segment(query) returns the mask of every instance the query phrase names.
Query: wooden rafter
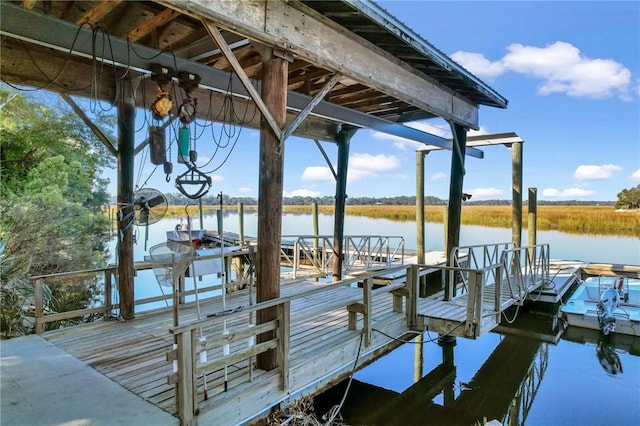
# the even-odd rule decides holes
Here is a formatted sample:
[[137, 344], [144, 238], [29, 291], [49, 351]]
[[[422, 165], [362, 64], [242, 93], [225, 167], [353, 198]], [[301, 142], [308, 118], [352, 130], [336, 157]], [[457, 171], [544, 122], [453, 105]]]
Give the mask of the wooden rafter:
[[181, 14], [175, 10], [167, 8], [156, 15], [153, 19], [145, 21], [145, 22], [134, 29], [128, 32], [127, 36], [131, 41], [136, 42], [147, 36], [156, 29], [165, 25], [177, 18]]
[[78, 26], [86, 22], [95, 23], [100, 21], [108, 14], [117, 7], [119, 6], [122, 0], [103, 0], [85, 14], [75, 21]]

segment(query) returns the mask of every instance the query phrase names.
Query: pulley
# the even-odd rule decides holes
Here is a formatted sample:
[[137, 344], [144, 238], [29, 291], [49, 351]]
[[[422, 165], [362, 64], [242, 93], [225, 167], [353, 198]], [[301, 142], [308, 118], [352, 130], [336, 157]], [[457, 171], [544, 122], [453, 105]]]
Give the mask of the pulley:
[[160, 120], [168, 116], [173, 106], [173, 102], [169, 92], [164, 91], [158, 86], [158, 94], [156, 99], [153, 103], [151, 109], [152, 109], [153, 117], [158, 120]]
[[192, 122], [196, 117], [196, 106], [197, 100], [195, 99], [188, 98], [178, 107], [178, 115], [182, 123], [186, 125]]
[[151, 107], [152, 112], [155, 119], [160, 120], [166, 117], [173, 107], [173, 102], [170, 93], [164, 90], [164, 86], [171, 81], [175, 74], [175, 70], [169, 67], [167, 67], [153, 63], [150, 67], [152, 73], [150, 79], [157, 83], [158, 93], [157, 97]]

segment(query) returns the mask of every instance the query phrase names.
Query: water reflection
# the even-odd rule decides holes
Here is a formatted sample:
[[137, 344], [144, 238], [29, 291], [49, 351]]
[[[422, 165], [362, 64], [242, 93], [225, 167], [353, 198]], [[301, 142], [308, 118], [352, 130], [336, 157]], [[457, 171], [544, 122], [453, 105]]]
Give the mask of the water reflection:
[[[403, 392], [399, 393], [354, 380], [343, 410], [344, 420], [351, 425], [363, 424], [398, 425], [424, 424], [428, 420], [429, 424], [472, 425], [485, 420], [497, 419], [506, 425], [523, 424], [545, 373], [548, 361], [548, 343], [512, 336], [504, 336], [470, 381], [464, 382], [458, 378], [455, 357], [456, 338], [440, 338], [437, 343], [441, 350], [441, 363], [425, 374], [419, 371], [420, 379]], [[316, 401], [318, 413], [327, 407], [326, 402], [344, 391], [344, 387], [338, 386]], [[422, 348], [425, 343], [418, 340], [416, 346], [417, 360], [422, 358]], [[419, 369], [420, 361], [414, 365]]]
[[[473, 425], [495, 419], [506, 425], [605, 424], [606, 416], [601, 412], [602, 406], [616, 407], [607, 424], [637, 423], [640, 418], [640, 338], [622, 335], [604, 336], [594, 330], [567, 328], [557, 320], [557, 308], [522, 312], [514, 323], [501, 326], [500, 333], [490, 333], [475, 341], [458, 338], [429, 338], [427, 334], [414, 340], [412, 371], [413, 382], [400, 391], [393, 390], [399, 362], [408, 369], [408, 349], [398, 356], [388, 355], [392, 360], [381, 360], [364, 369], [387, 370], [385, 379], [367, 374], [357, 374], [347, 398], [342, 410], [343, 420], [348, 425]], [[345, 389], [342, 383], [316, 399], [316, 412], [322, 414], [343, 397]], [[631, 368], [623, 374], [623, 361]]]
[[597, 343], [596, 350], [597, 359], [604, 370], [607, 374], [612, 375], [621, 374], [623, 371], [620, 358], [616, 352], [615, 343], [614, 344], [615, 335], [611, 334], [605, 335], [600, 335]]

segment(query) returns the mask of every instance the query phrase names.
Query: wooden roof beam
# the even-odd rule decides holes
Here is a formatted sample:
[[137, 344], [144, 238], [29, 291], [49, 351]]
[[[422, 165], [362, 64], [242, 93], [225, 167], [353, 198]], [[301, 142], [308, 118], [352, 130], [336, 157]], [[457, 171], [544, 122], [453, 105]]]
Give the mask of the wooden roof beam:
[[152, 19], [130, 31], [127, 35], [130, 41], [137, 42], [153, 32], [154, 30], [167, 24], [177, 18], [180, 14], [178, 11], [168, 8], [160, 12]]
[[267, 45], [284, 49], [315, 65], [344, 75], [434, 114], [473, 129], [478, 129], [478, 114], [477, 105], [429, 77], [409, 68], [406, 64], [363, 39], [356, 39], [335, 23], [302, 4], [279, 2], [216, 2], [215, 7], [207, 0], [193, 0], [187, 4], [180, 0], [168, 0], [160, 2], [192, 16], [210, 20], [220, 27], [230, 29]]
[[119, 6], [122, 0], [103, 0], [85, 14], [80, 18], [76, 20], [76, 24], [80, 25], [86, 22], [94, 23], [98, 22], [107, 15], [113, 10]]
[[[7, 2], [0, 2], [0, 13], [3, 18], [0, 22], [0, 35], [5, 36], [2, 40], [3, 48], [13, 39], [23, 40], [33, 48], [39, 45], [54, 49], [65, 56], [69, 55], [91, 61], [94, 57], [108, 65], [114, 64], [130, 71], [148, 70], [151, 62], [170, 67], [200, 75], [202, 79], [201, 85], [210, 90], [226, 93], [231, 78], [235, 97], [243, 97], [249, 94], [242, 88], [237, 77], [204, 65], [139, 45], [134, 46], [139, 55], [128, 55], [129, 47], [126, 41], [116, 38], [111, 39], [111, 48], [107, 54], [94, 51], [93, 35], [90, 30], [80, 29], [69, 23], [47, 16], [32, 12]], [[452, 144], [450, 140], [396, 123], [323, 101], [318, 104], [311, 114], [317, 119], [333, 121], [351, 126], [368, 128], [392, 135], [424, 143], [438, 146], [444, 149], [452, 149]], [[26, 64], [22, 67], [15, 67], [11, 61], [2, 61], [3, 77], [5, 68], [11, 68], [12, 81], [18, 84], [31, 84], [36, 87], [41, 85], [42, 77], [36, 70], [29, 70], [36, 75], [36, 80], [27, 75]], [[288, 109], [301, 110], [311, 100], [308, 96], [295, 92], [289, 92], [287, 97]], [[466, 153], [479, 158], [483, 157], [482, 151], [470, 147]], [[224, 5], [233, 4], [241, 7], [245, 2], [220, 2]], [[100, 88], [100, 94], [104, 90], [114, 90], [109, 88]], [[23, 22], [33, 22], [26, 27]], [[106, 79], [102, 79], [101, 84], [107, 84]], [[152, 62], [142, 58], [153, 58]], [[318, 137], [323, 140], [336, 140]], [[33, 85], [32, 81], [40, 82]], [[55, 87], [51, 90], [59, 90]]]

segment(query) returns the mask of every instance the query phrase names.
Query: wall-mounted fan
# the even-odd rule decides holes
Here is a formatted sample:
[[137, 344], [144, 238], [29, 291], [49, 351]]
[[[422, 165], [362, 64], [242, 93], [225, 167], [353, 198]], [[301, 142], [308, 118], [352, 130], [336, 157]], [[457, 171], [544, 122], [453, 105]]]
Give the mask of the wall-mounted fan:
[[145, 226], [145, 251], [148, 238], [148, 226], [155, 223], [164, 218], [168, 209], [168, 202], [165, 196], [158, 190], [151, 188], [141, 188], [135, 192], [133, 196], [134, 216], [134, 224], [141, 226]]

